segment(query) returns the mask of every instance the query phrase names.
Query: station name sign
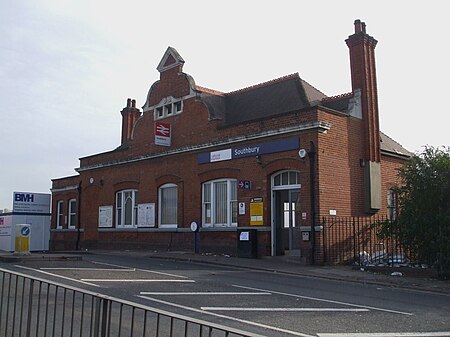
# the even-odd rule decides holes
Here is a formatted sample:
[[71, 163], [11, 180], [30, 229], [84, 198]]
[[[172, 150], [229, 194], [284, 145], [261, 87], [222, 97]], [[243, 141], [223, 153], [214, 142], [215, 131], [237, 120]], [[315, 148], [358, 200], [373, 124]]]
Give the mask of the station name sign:
[[261, 143], [233, 148], [224, 149], [222, 150], [202, 153], [198, 155], [198, 163], [202, 164], [235, 159], [273, 153], [281, 152], [298, 149], [299, 145], [299, 137], [292, 137], [285, 139], [277, 140], [269, 142]]

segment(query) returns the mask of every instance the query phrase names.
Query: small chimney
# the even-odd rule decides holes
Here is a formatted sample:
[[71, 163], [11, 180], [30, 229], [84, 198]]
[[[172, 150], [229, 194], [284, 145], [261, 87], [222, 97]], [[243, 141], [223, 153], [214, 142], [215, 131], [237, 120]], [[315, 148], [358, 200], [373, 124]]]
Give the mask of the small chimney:
[[137, 120], [140, 116], [141, 112], [136, 106], [136, 100], [128, 98], [126, 107], [121, 111], [122, 119], [122, 126], [121, 145], [132, 139], [132, 133], [134, 125]]
[[366, 24], [358, 19], [354, 21], [355, 30], [355, 34], [361, 33], [366, 33]]

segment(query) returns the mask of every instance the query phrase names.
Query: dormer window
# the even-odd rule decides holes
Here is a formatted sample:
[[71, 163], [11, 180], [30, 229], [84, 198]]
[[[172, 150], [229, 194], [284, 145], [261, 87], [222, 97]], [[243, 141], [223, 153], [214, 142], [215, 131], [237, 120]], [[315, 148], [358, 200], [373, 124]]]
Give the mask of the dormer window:
[[175, 113], [177, 113], [181, 112], [182, 108], [182, 103], [183, 102], [179, 101], [174, 103]]
[[164, 108], [165, 115], [168, 116], [172, 114], [172, 104], [167, 104], [169, 105], [165, 105]]
[[163, 107], [158, 107], [157, 109], [156, 107], [156, 112], [157, 118], [162, 118], [164, 116], [163, 111]]
[[155, 107], [155, 119], [162, 119], [182, 112], [183, 104], [182, 100], [176, 100], [175, 101], [173, 97], [168, 97], [163, 99], [157, 107]]

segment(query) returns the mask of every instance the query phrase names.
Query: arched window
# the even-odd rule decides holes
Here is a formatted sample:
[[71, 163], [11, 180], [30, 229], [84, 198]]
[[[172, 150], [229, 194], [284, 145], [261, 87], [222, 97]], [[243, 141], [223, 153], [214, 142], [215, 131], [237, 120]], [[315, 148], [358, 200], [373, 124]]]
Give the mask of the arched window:
[[300, 176], [299, 172], [295, 171], [282, 171], [272, 176], [272, 185], [273, 189], [298, 188], [300, 188]]
[[204, 227], [222, 227], [237, 226], [237, 183], [235, 179], [220, 179], [218, 180], [210, 181], [203, 184], [202, 189], [202, 222]]
[[178, 194], [177, 185], [173, 184], [164, 184], [159, 189], [159, 227], [165, 228], [172, 227], [177, 227], [177, 218]]
[[137, 218], [138, 202], [137, 203], [138, 191], [136, 190], [124, 190], [116, 193], [116, 227], [120, 228], [123, 227], [136, 227], [137, 222]]

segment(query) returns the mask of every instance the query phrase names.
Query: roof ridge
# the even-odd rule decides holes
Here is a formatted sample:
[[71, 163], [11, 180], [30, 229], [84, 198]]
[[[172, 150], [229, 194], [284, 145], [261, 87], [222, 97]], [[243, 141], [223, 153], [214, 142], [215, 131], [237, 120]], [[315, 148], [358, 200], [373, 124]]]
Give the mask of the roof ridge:
[[345, 93], [337, 95], [326, 97], [321, 100], [322, 102], [326, 102], [334, 100], [336, 100], [340, 99], [353, 97], [354, 93], [355, 92], [347, 92], [349, 93]]
[[207, 88], [202, 86], [196, 85], [196, 89], [202, 92], [210, 94], [223, 96], [227, 94], [226, 93], [213, 89]]
[[257, 84], [240, 89], [226, 93], [224, 94], [227, 95], [232, 95], [234, 94], [246, 92], [272, 84], [281, 82], [285, 80], [291, 79], [296, 77], [300, 79], [299, 73], [297, 72], [292, 74], [287, 75]]

